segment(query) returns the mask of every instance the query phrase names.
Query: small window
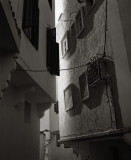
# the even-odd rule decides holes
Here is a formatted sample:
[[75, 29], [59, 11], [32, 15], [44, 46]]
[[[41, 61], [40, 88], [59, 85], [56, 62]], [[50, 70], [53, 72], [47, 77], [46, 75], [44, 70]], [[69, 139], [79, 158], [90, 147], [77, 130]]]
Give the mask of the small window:
[[51, 10], [52, 10], [52, 0], [48, 0]]
[[69, 49], [69, 38], [68, 31], [67, 31], [63, 38], [61, 43], [62, 47], [62, 56], [63, 58], [68, 51]]
[[46, 61], [46, 65], [48, 70], [52, 75], [56, 75], [58, 76], [60, 75], [59, 62], [59, 45], [56, 41], [56, 28], [52, 28], [54, 29], [47, 29], [47, 50]]
[[72, 84], [71, 84], [67, 86], [64, 91], [64, 95], [65, 107], [66, 112], [67, 111], [73, 108], [74, 107], [73, 96], [72, 91], [73, 93], [73, 88]]
[[24, 0], [23, 12], [23, 16], [22, 27], [24, 32], [28, 38], [31, 42], [33, 46], [37, 49], [38, 49], [38, 45], [39, 33], [39, 13], [38, 4], [38, 0]]
[[75, 23], [76, 21], [76, 30], [77, 36], [78, 38], [85, 27], [84, 24], [84, 8], [82, 7], [79, 11], [76, 16]]
[[87, 74], [87, 70], [85, 71], [81, 74], [79, 78], [79, 82], [80, 90], [81, 98], [83, 101], [89, 98], [89, 94], [88, 81]]

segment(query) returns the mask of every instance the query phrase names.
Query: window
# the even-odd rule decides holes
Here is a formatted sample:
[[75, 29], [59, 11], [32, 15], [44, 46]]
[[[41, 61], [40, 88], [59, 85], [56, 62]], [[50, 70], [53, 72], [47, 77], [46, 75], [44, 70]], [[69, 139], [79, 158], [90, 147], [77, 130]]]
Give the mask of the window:
[[73, 96], [72, 91], [73, 93], [73, 88], [72, 84], [71, 84], [67, 86], [64, 91], [64, 95], [65, 107], [66, 112], [67, 111], [73, 108], [74, 105], [73, 102], [74, 104], [73, 100]]
[[77, 37], [79, 37], [84, 28], [84, 12], [85, 10], [83, 6], [79, 11], [76, 16], [75, 23], [76, 21], [76, 29]]
[[85, 71], [81, 74], [79, 78], [79, 82], [80, 90], [81, 98], [83, 101], [89, 98], [89, 94], [88, 81], [87, 74], [87, 70]]
[[67, 31], [62, 40], [62, 56], [63, 58], [68, 51], [69, 49], [69, 35], [68, 31]]
[[52, 0], [48, 0], [51, 10], [52, 8]]
[[38, 4], [38, 0], [24, 0], [23, 14], [23, 18], [22, 27], [24, 32], [28, 38], [31, 42], [33, 46], [37, 49], [38, 49], [38, 45], [39, 33], [39, 13]]

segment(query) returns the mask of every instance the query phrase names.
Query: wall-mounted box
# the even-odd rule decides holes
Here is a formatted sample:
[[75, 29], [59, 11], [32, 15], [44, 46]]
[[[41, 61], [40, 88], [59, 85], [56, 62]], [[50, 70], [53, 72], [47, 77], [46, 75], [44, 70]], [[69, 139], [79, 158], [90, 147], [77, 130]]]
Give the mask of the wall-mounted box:
[[89, 97], [89, 92], [88, 83], [87, 70], [83, 72], [79, 77], [79, 83], [80, 89], [81, 99], [84, 101], [88, 99]]

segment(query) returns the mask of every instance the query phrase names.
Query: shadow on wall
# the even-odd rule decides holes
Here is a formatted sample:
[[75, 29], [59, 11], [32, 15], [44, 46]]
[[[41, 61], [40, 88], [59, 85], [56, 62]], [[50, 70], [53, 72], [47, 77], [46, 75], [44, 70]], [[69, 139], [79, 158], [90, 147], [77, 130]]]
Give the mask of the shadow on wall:
[[90, 87], [89, 90], [90, 98], [84, 101], [84, 104], [91, 110], [101, 105], [102, 97], [104, 92], [105, 86], [104, 82], [102, 81], [101, 83], [95, 86]]
[[96, 13], [100, 7], [104, 0], [96, 0], [96, 2], [89, 11], [88, 14], [87, 12], [84, 19], [85, 27], [82, 33], [81, 34], [80, 38], [82, 39], [87, 36], [92, 29], [93, 29], [94, 25], [94, 17]]
[[[114, 62], [112, 61], [107, 60], [106, 65], [107, 73], [109, 77], [109, 79], [100, 81], [96, 86], [89, 87], [89, 92], [90, 98], [85, 101], [84, 102], [85, 105], [91, 110], [101, 105], [102, 101], [102, 98], [104, 94], [106, 94], [107, 99], [107, 103], [109, 103], [108, 101], [108, 97], [109, 99], [111, 98], [113, 103], [115, 113], [116, 121], [117, 128], [122, 128], [123, 126], [121, 113], [120, 109], [119, 100], [117, 84], [115, 69]], [[108, 92], [108, 90], [106, 90], [106, 87], [111, 89], [111, 97], [110, 96]], [[104, 93], [105, 91], [105, 89], [107, 93]]]
[[120, 109], [119, 98], [118, 93], [117, 82], [116, 78], [115, 65], [113, 61], [109, 61], [107, 60], [108, 62], [106, 64], [107, 71], [109, 74], [111, 78], [111, 85], [112, 89], [111, 87], [112, 91], [114, 104], [115, 109], [116, 121], [116, 123], [118, 128], [122, 128], [123, 126], [122, 118]]
[[[114, 63], [113, 61], [109, 61], [109, 63], [107, 59], [106, 67], [107, 71], [107, 73], [109, 76], [109, 82], [107, 78], [107, 80], [103, 80], [98, 83], [94, 86], [90, 86], [89, 89], [89, 99], [88, 99], [84, 101], [81, 100], [80, 91], [80, 90], [76, 85], [72, 84], [72, 96], [73, 106], [71, 109], [67, 110], [67, 114], [71, 116], [72, 117], [78, 115], [80, 115], [82, 110], [83, 104], [89, 109], [92, 110], [95, 108], [96, 108], [101, 105], [102, 105], [102, 100], [104, 95], [106, 101], [108, 106], [109, 100], [110, 98], [110, 102], [113, 103], [115, 113], [116, 121], [117, 128], [121, 128], [123, 125], [122, 121], [120, 108], [119, 103], [118, 91], [117, 87], [116, 76]], [[111, 92], [109, 91], [111, 88]]]
[[73, 104], [74, 105], [72, 109], [67, 111], [67, 115], [68, 113], [71, 117], [81, 114], [82, 106], [82, 102], [80, 98], [80, 91], [78, 87], [73, 84], [72, 85], [72, 92], [73, 98], [72, 96]]

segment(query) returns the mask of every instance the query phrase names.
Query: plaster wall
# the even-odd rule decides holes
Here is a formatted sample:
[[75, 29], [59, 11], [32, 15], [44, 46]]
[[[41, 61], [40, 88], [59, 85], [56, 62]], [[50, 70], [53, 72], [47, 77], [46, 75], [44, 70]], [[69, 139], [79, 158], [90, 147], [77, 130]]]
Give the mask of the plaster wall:
[[[111, 91], [110, 84], [107, 88], [109, 88], [106, 90], [106, 87], [104, 83], [102, 83], [92, 89], [89, 90], [90, 97], [86, 102], [82, 102], [80, 98], [79, 81], [79, 77], [87, 67], [83, 66], [84, 67], [79, 67], [75, 69], [61, 71], [61, 75], [58, 81], [58, 95], [60, 110], [59, 118], [60, 134], [61, 138], [66, 138], [78, 136], [82, 135], [86, 135], [103, 131], [108, 131], [116, 128], [116, 119], [114, 109], [114, 105], [111, 101], [113, 99]], [[74, 22], [76, 13], [78, 12], [78, 8], [81, 7], [75, 2], [77, 1], [65, 1], [64, 4], [66, 4], [65, 10], [57, 27], [57, 40], [60, 45], [60, 69], [66, 69], [84, 65], [89, 61], [92, 56], [98, 54], [100, 55], [104, 53], [105, 38], [105, 16], [106, 18], [105, 11], [106, 7], [105, 5], [105, 1], [99, 1], [98, 5], [94, 6], [90, 12], [85, 18], [86, 28], [83, 32], [82, 37], [78, 38], [71, 36], [69, 41], [70, 45], [69, 50], [63, 58], [62, 55], [61, 41], [66, 31], [70, 29], [71, 24]], [[71, 82], [74, 86], [74, 98], [75, 104], [73, 108], [69, 111], [65, 111], [64, 90]], [[109, 29], [106, 33], [107, 34], [106, 47], [106, 53], [108, 57], [113, 57], [113, 53], [111, 45], [110, 34]], [[107, 91], [111, 99], [108, 102]], [[70, 13], [74, 14], [70, 17]], [[110, 101], [111, 103], [107, 103]]]
[[64, 148], [64, 146], [62, 143], [59, 148], [58, 146], [57, 148], [56, 143], [56, 136], [54, 136], [53, 135], [52, 140], [50, 144], [49, 155], [50, 155], [49, 160], [62, 160], [60, 159], [69, 160], [81, 160], [81, 156], [79, 155], [80, 156], [76, 156], [76, 154], [73, 154], [73, 149], [71, 148]]
[[[40, 129], [39, 124], [39, 118], [37, 114], [37, 108], [35, 104], [31, 102], [31, 112], [29, 113], [27, 108], [25, 108], [24, 101], [20, 101], [22, 100], [21, 93], [20, 92], [16, 92], [12, 86], [10, 85], [7, 91], [5, 92], [4, 97], [0, 102], [0, 159], [3, 160], [9, 160], [7, 159], [14, 160], [34, 160], [39, 159], [39, 134]], [[20, 100], [19, 102], [18, 104], [18, 100]]]
[[43, 134], [40, 134], [40, 158], [38, 159], [42, 160], [45, 160], [45, 134], [41, 133]]
[[[51, 26], [51, 28], [54, 28], [55, 26], [55, 11], [54, 7], [55, 5], [55, 1], [52, 1], [52, 11], [50, 8], [48, 1], [39, 0], [39, 25], [39, 43], [38, 50], [36, 50], [32, 44], [30, 42], [24, 33], [22, 29], [22, 25], [23, 9], [23, 0], [11, 0], [12, 5], [14, 10], [18, 25], [21, 30], [21, 37], [20, 54], [18, 60], [17, 60], [20, 65], [26, 70], [47, 70], [46, 65], [46, 31], [47, 27]], [[48, 72], [28, 72], [28, 73], [39, 85], [49, 96], [52, 100], [53, 101], [57, 100], [56, 99], [56, 80], [55, 76], [53, 76]]]
[[130, 13], [131, 12], [129, 8], [131, 2], [127, 0], [126, 1], [122, 1], [120, 0], [116, 1], [110, 0], [112, 1], [108, 1], [109, 11], [108, 9], [109, 20], [109, 24], [111, 36], [111, 38], [113, 50], [115, 62], [116, 73], [117, 79], [117, 83], [119, 96], [119, 100], [120, 108], [122, 116], [124, 127], [130, 127], [131, 125], [131, 116], [130, 118], [131, 110], [131, 106], [130, 108], [131, 101], [130, 97], [131, 93], [131, 80], [130, 65], [131, 61], [130, 56], [130, 49], [131, 51], [130, 45], [131, 31], [130, 33], [131, 23], [129, 19]]

